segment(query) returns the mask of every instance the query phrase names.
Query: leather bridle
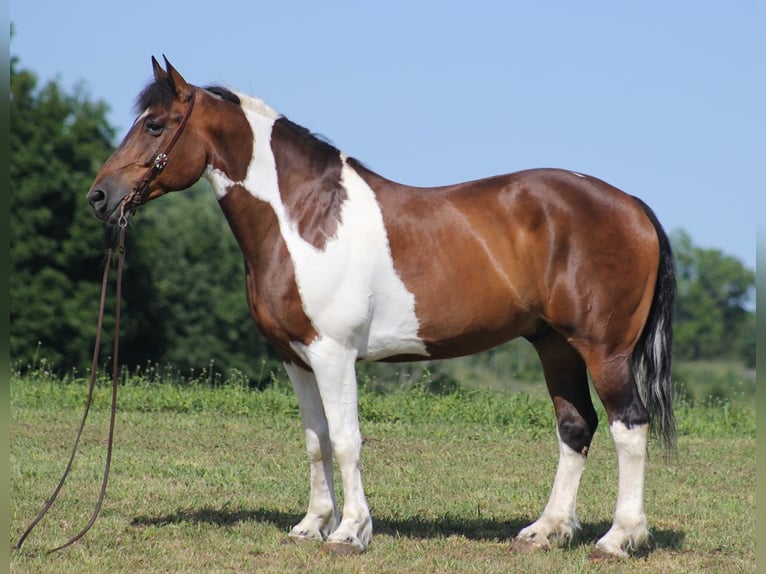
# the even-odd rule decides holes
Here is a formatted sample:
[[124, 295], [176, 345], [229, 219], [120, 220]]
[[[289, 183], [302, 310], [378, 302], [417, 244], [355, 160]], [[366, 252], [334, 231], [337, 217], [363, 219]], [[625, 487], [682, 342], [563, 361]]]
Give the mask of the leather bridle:
[[[116, 414], [116, 405], [118, 382], [118, 360], [123, 267], [125, 256], [125, 237], [128, 220], [126, 210], [132, 214], [145, 201], [149, 185], [167, 165], [170, 153], [183, 132], [194, 107], [196, 90], [192, 89], [191, 97], [184, 115], [175, 133], [163, 152], [158, 154], [145, 174], [123, 200], [120, 207], [118, 248], [119, 252], [116, 285], [115, 324], [112, 370], [112, 398], [111, 402], [106, 461], [100, 491], [94, 511], [85, 527], [65, 543], [48, 551], [49, 554], [70, 546], [84, 536], [97, 520], [106, 492], [111, 462]], [[103, 324], [108, 278], [114, 249], [108, 248], [104, 269], [97, 327], [88, 392], [85, 408], [68, 463], [60, 480], [53, 493], [36, 517], [19, 538], [14, 548], [19, 550], [31, 532], [42, 519], [54, 503], [71, 469], [91, 405], [95, 385]]]
[[123, 221], [125, 209], [128, 208], [133, 214], [140, 205], [145, 202], [150, 183], [162, 172], [168, 163], [169, 155], [185, 128], [193, 110], [195, 101], [196, 91], [192, 89], [190, 99], [183, 117], [176, 131], [164, 151], [158, 154], [142, 177], [123, 201], [121, 208], [121, 217], [120, 225], [123, 226]]

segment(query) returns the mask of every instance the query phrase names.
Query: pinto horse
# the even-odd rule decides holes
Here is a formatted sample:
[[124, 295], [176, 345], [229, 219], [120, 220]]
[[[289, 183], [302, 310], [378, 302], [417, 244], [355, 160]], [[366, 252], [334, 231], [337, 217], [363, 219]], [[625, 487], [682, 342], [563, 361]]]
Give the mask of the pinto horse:
[[[310, 499], [306, 515], [289, 533], [294, 539], [326, 541], [326, 548], [339, 553], [362, 552], [372, 540], [372, 522], [361, 479], [356, 362], [442, 359], [475, 353], [521, 336], [530, 341], [539, 355], [557, 418], [559, 460], [550, 497], [539, 519], [520, 531], [510, 548], [527, 551], [568, 542], [579, 525], [575, 510], [579, 483], [598, 420], [590, 396], [587, 372], [606, 411], [618, 458], [618, 492], [613, 524], [593, 550], [598, 554], [625, 556], [649, 538], [643, 498], [647, 444], [650, 429], [672, 450], [675, 438], [670, 374], [674, 272], [669, 240], [649, 206], [596, 178], [558, 169], [535, 169], [437, 188], [413, 188], [382, 177], [255, 98], [215, 86], [202, 88], [188, 84], [166, 59], [164, 69], [153, 57], [154, 79], [137, 98], [140, 114], [121, 144], [99, 172], [87, 197], [97, 219], [125, 225], [137, 206], [171, 191], [185, 189], [204, 176], [210, 183], [246, 259], [246, 294], [253, 318], [263, 335], [278, 349], [298, 398], [310, 464]], [[333, 483], [333, 460], [340, 466], [344, 504], [339, 514]]]

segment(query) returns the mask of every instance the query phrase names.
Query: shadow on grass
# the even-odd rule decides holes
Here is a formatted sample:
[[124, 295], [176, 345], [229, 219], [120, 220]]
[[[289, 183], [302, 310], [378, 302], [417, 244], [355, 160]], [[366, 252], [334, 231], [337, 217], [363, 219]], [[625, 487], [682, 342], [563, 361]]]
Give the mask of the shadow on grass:
[[[423, 539], [462, 536], [470, 540], [489, 541], [511, 541], [519, 531], [535, 520], [528, 517], [519, 517], [508, 520], [500, 520], [493, 518], [465, 518], [454, 516], [446, 516], [435, 519], [425, 519], [417, 517], [399, 518], [381, 516], [373, 518], [375, 534], [416, 539]], [[139, 516], [132, 521], [131, 526], [139, 528], [150, 526], [160, 527], [179, 523], [205, 523], [225, 527], [248, 521], [270, 524], [286, 533], [304, 516], [298, 514], [263, 508], [252, 510], [235, 510], [224, 507], [220, 509], [205, 507], [199, 509], [183, 510], [163, 516]], [[682, 531], [654, 529], [646, 551], [657, 549], [678, 550], [683, 544], [686, 535]], [[609, 522], [584, 523], [572, 543], [573, 547], [591, 546], [611, 527]]]

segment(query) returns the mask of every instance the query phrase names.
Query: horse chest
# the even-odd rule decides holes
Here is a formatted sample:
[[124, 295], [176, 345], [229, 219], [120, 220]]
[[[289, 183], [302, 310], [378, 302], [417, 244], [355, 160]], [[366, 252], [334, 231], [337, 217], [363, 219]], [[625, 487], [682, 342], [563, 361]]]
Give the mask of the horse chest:
[[322, 249], [318, 249], [302, 238], [288, 217], [279, 217], [281, 234], [289, 253], [302, 308], [320, 337], [329, 337], [346, 346], [355, 348], [360, 358], [374, 359], [401, 354], [427, 355], [424, 344], [418, 335], [419, 322], [415, 312], [415, 298], [396, 272], [380, 208], [372, 191], [350, 166], [344, 165], [342, 172], [342, 183], [348, 196], [342, 207], [340, 221], [335, 235], [327, 240]]

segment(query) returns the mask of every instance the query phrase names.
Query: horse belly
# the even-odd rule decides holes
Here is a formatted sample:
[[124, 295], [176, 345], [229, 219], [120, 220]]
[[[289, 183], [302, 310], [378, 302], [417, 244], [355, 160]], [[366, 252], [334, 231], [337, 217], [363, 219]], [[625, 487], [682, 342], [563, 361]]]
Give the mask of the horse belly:
[[[533, 334], [539, 327], [540, 318], [537, 312], [527, 310], [510, 295], [505, 297], [475, 299], [455, 302], [441, 314], [433, 310], [426, 316], [425, 304], [418, 306], [421, 317], [421, 335], [431, 358], [439, 359], [474, 354], [491, 348], [520, 336]], [[437, 306], [433, 303], [427, 307], [435, 310]]]
[[454, 217], [449, 212], [420, 218], [405, 230], [400, 223], [396, 232], [399, 240], [391, 242], [403, 282], [413, 294], [416, 302], [415, 310], [419, 325], [419, 334], [432, 358], [446, 358], [476, 353], [537, 330], [540, 305], [534, 278], [537, 266], [527, 246], [528, 238], [499, 207], [488, 201], [484, 210], [462, 210]]

